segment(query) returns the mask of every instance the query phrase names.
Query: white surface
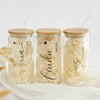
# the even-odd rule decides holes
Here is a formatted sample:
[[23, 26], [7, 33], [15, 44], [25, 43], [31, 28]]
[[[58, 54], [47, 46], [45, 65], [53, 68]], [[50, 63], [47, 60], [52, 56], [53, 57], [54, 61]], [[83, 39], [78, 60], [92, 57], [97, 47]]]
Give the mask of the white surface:
[[[30, 84], [21, 84], [13, 85], [13, 86], [8, 83], [5, 70], [2, 70], [0, 73], [0, 82], [3, 87], [7, 89], [10, 89], [12, 94], [9, 95], [3, 98], [0, 98], [1, 99], [6, 100], [8, 96], [8, 99], [14, 98], [12, 99], [18, 99], [18, 97], [22, 98], [26, 100], [33, 100], [34, 97], [34, 100], [48, 100], [52, 98], [53, 96], [53, 99], [51, 100], [66, 100], [67, 97], [68, 99], [69, 100], [73, 100], [78, 98], [80, 100], [80, 99], [91, 100], [95, 98], [95, 100], [99, 100], [100, 98], [100, 71], [88, 71], [88, 75], [86, 76], [88, 76], [85, 86], [79, 87], [71, 87], [67, 86], [62, 83], [64, 85], [50, 84], [43, 84], [35, 83], [28, 85]], [[4, 64], [6, 64], [6, 60], [2, 59], [2, 57], [1, 55], [0, 62], [1, 60], [0, 64], [6, 65]], [[17, 97], [17, 98], [15, 97], [16, 95]], [[20, 99], [18, 100], [23, 100], [21, 99]], [[0, 88], [1, 90], [1, 86]]]
[[[36, 30], [37, 28], [44, 27], [56, 27], [64, 29], [64, 28], [75, 27], [82, 27], [82, 24], [87, 16], [91, 13], [91, 18], [85, 23], [84, 27], [86, 27], [90, 29], [91, 31], [90, 36], [91, 34], [90, 44], [90, 48], [89, 65], [89, 69], [100, 70], [100, 44], [99, 46], [100, 40], [100, 0], [0, 0], [0, 33], [0, 47], [7, 45], [8, 40], [7, 30], [13, 28], [17, 28], [21, 27], [22, 28], [24, 27], [24, 23], [28, 15], [30, 15], [29, 19], [25, 22], [27, 22], [25, 26], [27, 28], [32, 28]], [[11, 96], [5, 99], [6, 100], [10, 100], [12, 97], [13, 99], [11, 100], [17, 100]], [[56, 17], [56, 21], [55, 19]], [[1, 100], [3, 100], [2, 98]], [[19, 100], [21, 99], [17, 99]], [[60, 16], [57, 16], [58, 15]]]
[[92, 72], [88, 73], [88, 81], [87, 81], [85, 86], [79, 87], [72, 87], [64, 85], [50, 84], [45, 84], [35, 83], [28, 85], [30, 84], [15, 85], [11, 86], [7, 81], [4, 69], [0, 74], [0, 81], [2, 85], [6, 88], [11, 90], [12, 92], [12, 94], [16, 95], [18, 97], [23, 98], [27, 100], [51, 100], [52, 97], [52, 100], [66, 100], [66, 97], [69, 100], [76, 100], [74, 99], [81, 100], [100, 100], [100, 71]]

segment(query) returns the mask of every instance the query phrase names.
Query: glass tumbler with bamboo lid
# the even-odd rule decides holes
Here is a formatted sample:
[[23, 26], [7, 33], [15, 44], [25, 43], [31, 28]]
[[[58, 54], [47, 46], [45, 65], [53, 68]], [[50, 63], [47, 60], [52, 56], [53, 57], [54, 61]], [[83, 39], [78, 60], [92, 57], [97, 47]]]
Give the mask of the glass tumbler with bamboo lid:
[[59, 83], [61, 80], [61, 51], [62, 53], [61, 46], [61, 31], [60, 29], [52, 28], [40, 28], [42, 29], [38, 29], [36, 30], [37, 36], [37, 51], [36, 66], [36, 81], [43, 83]]
[[64, 32], [64, 46], [63, 50], [64, 48], [63, 57], [63, 70], [64, 82], [69, 85], [84, 85], [86, 79], [87, 69], [88, 63], [88, 59], [89, 43], [89, 29], [83, 28], [68, 28], [70, 29], [66, 29], [62, 32]]
[[34, 79], [34, 68], [33, 53], [33, 47], [32, 36], [34, 32], [33, 30], [29, 29], [10, 29], [12, 30], [8, 30], [9, 36], [9, 51], [8, 60], [7, 73], [8, 81], [13, 84], [22, 84], [27, 83], [25, 84], [32, 83]]

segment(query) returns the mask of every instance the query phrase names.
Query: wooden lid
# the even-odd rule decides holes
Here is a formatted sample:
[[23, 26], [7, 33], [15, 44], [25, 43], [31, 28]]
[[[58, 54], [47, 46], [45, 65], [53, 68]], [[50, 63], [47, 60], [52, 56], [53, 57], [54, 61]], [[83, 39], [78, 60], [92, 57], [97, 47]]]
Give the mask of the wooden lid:
[[37, 29], [36, 32], [38, 34], [51, 35], [60, 34], [61, 32], [61, 30], [56, 28], [39, 28], [41, 29]]
[[22, 28], [24, 29], [14, 29], [8, 30], [8, 33], [16, 35], [32, 35], [34, 32], [35, 31], [30, 29], [26, 29]]
[[67, 35], [83, 35], [88, 34], [90, 30], [85, 28], [67, 28], [69, 29], [64, 29], [63, 32]]

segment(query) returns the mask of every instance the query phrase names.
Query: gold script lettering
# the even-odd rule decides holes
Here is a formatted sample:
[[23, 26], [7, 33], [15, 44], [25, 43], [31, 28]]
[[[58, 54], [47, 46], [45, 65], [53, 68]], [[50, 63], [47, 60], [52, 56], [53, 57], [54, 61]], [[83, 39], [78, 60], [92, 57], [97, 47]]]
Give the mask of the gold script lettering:
[[21, 42], [21, 49], [23, 49], [19, 51], [19, 52], [21, 56], [19, 57], [21, 57], [20, 64], [23, 65], [24, 63], [24, 51], [23, 46], [23, 42]]
[[45, 73], [47, 72], [41, 71], [40, 70], [40, 74], [46, 78], [51, 80], [55, 80], [57, 77], [56, 76], [52, 71], [52, 51], [50, 50], [48, 50], [48, 57], [42, 54], [40, 56], [45, 59], [47, 60], [48, 64], [47, 68], [44, 70], [48, 72], [47, 73], [51, 75], [52, 76], [49, 76]]

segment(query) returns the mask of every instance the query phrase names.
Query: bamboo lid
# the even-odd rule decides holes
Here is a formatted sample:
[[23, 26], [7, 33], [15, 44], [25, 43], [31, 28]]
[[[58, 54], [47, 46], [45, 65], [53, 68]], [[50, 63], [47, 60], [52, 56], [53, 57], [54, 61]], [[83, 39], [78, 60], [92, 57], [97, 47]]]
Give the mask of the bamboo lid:
[[69, 29], [64, 29], [63, 32], [67, 35], [84, 35], [89, 33], [91, 31], [89, 29], [83, 28], [67, 28]]
[[18, 29], [14, 29], [8, 30], [8, 33], [16, 35], [32, 35], [34, 32], [34, 30], [28, 29], [21, 28], [23, 29], [20, 28]]
[[38, 34], [50, 35], [61, 34], [61, 30], [56, 28], [39, 28], [41, 29], [37, 29], [36, 32]]

